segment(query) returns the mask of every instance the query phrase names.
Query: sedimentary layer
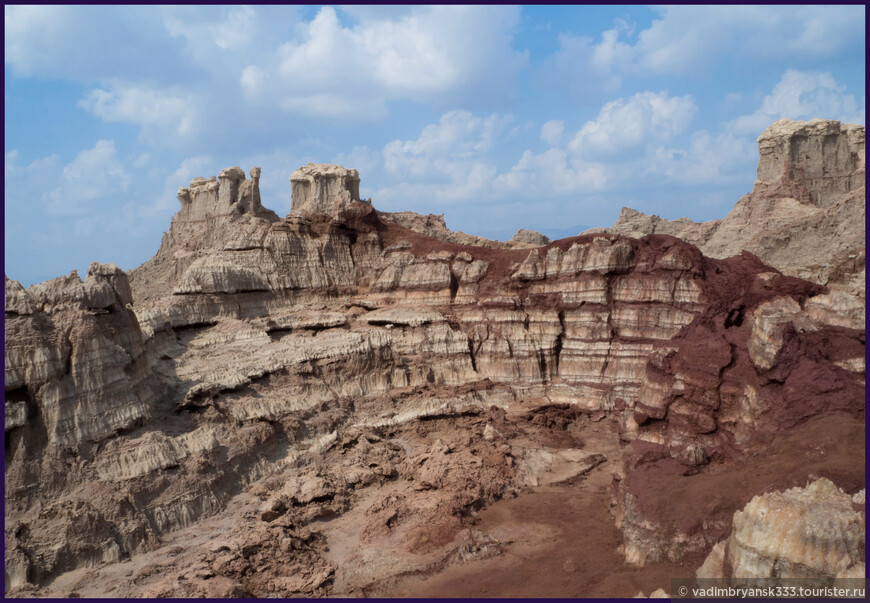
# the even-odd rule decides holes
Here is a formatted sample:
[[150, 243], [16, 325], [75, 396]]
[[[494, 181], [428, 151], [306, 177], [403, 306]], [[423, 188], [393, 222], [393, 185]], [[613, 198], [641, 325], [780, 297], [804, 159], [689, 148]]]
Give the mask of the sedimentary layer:
[[[169, 569], [190, 580], [127, 585], [125, 594], [252, 596], [338, 593], [399, 572], [395, 556], [341, 568], [330, 561], [326, 536], [311, 527], [319, 518], [361, 514], [360, 549], [403, 551], [405, 569], [443, 562], [479, 508], [518, 491], [584, 475], [605, 460], [567, 430], [593, 417], [614, 427], [622, 444], [613, 489], [614, 519], [624, 534], [623, 557], [634, 565], [703, 553], [729, 533], [732, 514], [758, 492], [759, 483], [735, 480], [724, 508], [673, 514], [661, 501], [668, 488], [699, 488], [692, 501], [747, 458], [763, 457], [773, 438], [815, 425], [841, 425], [841, 433], [864, 421], [864, 302], [838, 290], [782, 273], [747, 251], [724, 259], [707, 258], [697, 247], [673, 236], [594, 233], [547, 243], [525, 232], [511, 248], [477, 246], [435, 237], [385, 219], [358, 195], [358, 173], [341, 167], [310, 164], [293, 175], [293, 211], [283, 219], [261, 206], [257, 169], [228, 168], [212, 179], [197, 178], [178, 193], [180, 205], [155, 257], [127, 275], [113, 265], [92, 265], [84, 282], [75, 274], [26, 289], [6, 278], [6, 587], [22, 591], [84, 569], [142, 557], [168, 537], [257, 497], [257, 519], [200, 548]], [[830, 456], [823, 471], [839, 471], [846, 487], [858, 486], [858, 463], [844, 463], [845, 456]], [[814, 190], [822, 196], [855, 183], [818, 177]], [[442, 422], [457, 426], [455, 436], [429, 438], [428, 426]], [[296, 577], [288, 580], [279, 568], [293, 566]]]
[[818, 119], [806, 122], [783, 119], [773, 124], [758, 137], [759, 160], [756, 181], [752, 192], [739, 200], [731, 212], [723, 219], [700, 223], [684, 218], [669, 220], [624, 207], [616, 223], [605, 231], [634, 236], [656, 233], [668, 234], [679, 237], [699, 247], [706, 256], [725, 258], [747, 250], [787, 274], [835, 287], [863, 298], [865, 285], [865, 126]]

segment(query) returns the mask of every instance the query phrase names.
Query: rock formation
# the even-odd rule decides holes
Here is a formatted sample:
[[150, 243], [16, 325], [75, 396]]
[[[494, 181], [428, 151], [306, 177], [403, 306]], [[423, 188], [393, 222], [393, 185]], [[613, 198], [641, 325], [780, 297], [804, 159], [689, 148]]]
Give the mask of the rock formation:
[[447, 228], [443, 214], [436, 215], [432, 214], [422, 215], [412, 211], [394, 212], [379, 212], [378, 215], [381, 220], [390, 222], [441, 241], [463, 245], [491, 248], [504, 248], [508, 249], [538, 247], [546, 244], [550, 241], [542, 234], [522, 228], [511, 240], [505, 242], [493, 240], [459, 231], [452, 231]]
[[309, 163], [295, 171], [291, 176], [290, 180], [292, 184], [291, 207], [291, 212], [300, 214], [311, 213], [333, 214], [340, 210], [347, 208], [350, 203], [360, 201], [359, 194], [359, 173], [354, 169], [348, 169], [334, 165]]
[[772, 492], [754, 497], [744, 509], [735, 513], [732, 530], [728, 539], [717, 544], [696, 574], [700, 578], [810, 578], [831, 580], [846, 577], [865, 577], [865, 515], [852, 500], [858, 498], [845, 493], [829, 480], [820, 478], [803, 488], [792, 488], [783, 492]]
[[[112, 584], [114, 596], [273, 596], [386, 593], [396, 578], [499, 555], [506, 544], [473, 528], [478, 511], [495, 502], [539, 487], [573, 483], [605, 466], [614, 473], [612, 503], [626, 561], [638, 565], [702, 555], [730, 532], [732, 515], [769, 484], [799, 486], [810, 471], [834, 476], [851, 491], [863, 488], [864, 468], [854, 455], [863, 446], [864, 368], [863, 306], [845, 293], [778, 272], [747, 251], [726, 259], [709, 258], [685, 241], [659, 233], [636, 239], [606, 232], [549, 242], [527, 236], [507, 246], [475, 246], [456, 242], [434, 221], [424, 228], [408, 229], [359, 200], [357, 171], [311, 163], [293, 174], [293, 210], [283, 220], [260, 204], [257, 167], [248, 181], [239, 167], [191, 182], [155, 257], [127, 275], [114, 266], [94, 264], [83, 283], [75, 274], [28, 288], [6, 278], [6, 585], [19, 595], [98, 594]], [[818, 178], [818, 194], [850, 185]], [[613, 442], [597, 432], [605, 420]]]
[[724, 219], [701, 223], [682, 218], [671, 221], [624, 207], [615, 225], [605, 231], [634, 236], [656, 233], [677, 236], [697, 246], [708, 256], [722, 258], [734, 255], [745, 249], [787, 274], [836, 287], [863, 298], [865, 283], [865, 127], [820, 119], [805, 122], [782, 119], [771, 126], [758, 137], [759, 159], [756, 182], [752, 193], [739, 200], [732, 211]]
[[519, 229], [510, 240], [512, 242], [516, 242], [525, 243], [534, 246], [542, 246], [547, 245], [550, 241], [550, 239], [544, 235], [538, 232], [526, 229]]

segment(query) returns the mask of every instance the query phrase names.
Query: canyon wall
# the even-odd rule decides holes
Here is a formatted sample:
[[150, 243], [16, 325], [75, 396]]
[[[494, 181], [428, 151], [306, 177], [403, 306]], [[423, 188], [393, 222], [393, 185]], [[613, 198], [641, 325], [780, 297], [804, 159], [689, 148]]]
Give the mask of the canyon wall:
[[[864, 301], [779, 271], [748, 252], [717, 260], [677, 237], [653, 233], [637, 238], [598, 232], [548, 243], [524, 232], [512, 248], [480, 247], [433, 237], [381, 217], [371, 204], [359, 200], [357, 172], [313, 163], [293, 174], [293, 211], [283, 219], [261, 205], [258, 186], [259, 171], [230, 168], [179, 190], [180, 207], [155, 257], [127, 275], [112, 265], [93, 265], [83, 283], [76, 274], [28, 288], [6, 278], [6, 588], [37, 584], [77, 568], [114, 562], [153, 549], [169, 534], [216, 514], [242, 492], [261, 491], [263, 523], [280, 519], [294, 559], [307, 559], [306, 579], [285, 588], [249, 583], [238, 593], [327, 594], [336, 570], [323, 560], [323, 543], [298, 531], [317, 515], [347, 510], [355, 488], [401, 478], [430, 484], [413, 501], [439, 501], [428, 516], [393, 498], [372, 505], [365, 534], [373, 540], [445, 520], [456, 531], [469, 511], [539, 480], [528, 465], [541, 455], [500, 443], [500, 412], [517, 406], [608, 417], [625, 449], [614, 483], [615, 520], [623, 531], [625, 560], [638, 564], [707, 550], [729, 532], [731, 513], [758, 492], [756, 482], [733, 481], [730, 502], [717, 509], [685, 509], [660, 502], [673, 491], [715, 482], [721, 466], [733, 468], [768, 450], [765, 438], [824, 421], [864, 422]], [[436, 446], [409, 466], [390, 436], [445, 416], [457, 422], [486, 413], [490, 418], [482, 438]], [[449, 447], [486, 489], [446, 473], [420, 468]], [[823, 468], [841, 472], [846, 487], [863, 487], [863, 468], [834, 456]], [[825, 178], [804, 167], [814, 177], [808, 199], [854, 186], [852, 179]], [[319, 459], [361, 446], [341, 476], [329, 472]], [[277, 475], [298, 485], [276, 498], [266, 483]], [[776, 468], [789, 479], [801, 480], [802, 456], [794, 455], [794, 466]], [[773, 144], [771, 166], [789, 152]], [[475, 451], [490, 454], [495, 465], [479, 464]], [[840, 169], [840, 150], [825, 165]]]

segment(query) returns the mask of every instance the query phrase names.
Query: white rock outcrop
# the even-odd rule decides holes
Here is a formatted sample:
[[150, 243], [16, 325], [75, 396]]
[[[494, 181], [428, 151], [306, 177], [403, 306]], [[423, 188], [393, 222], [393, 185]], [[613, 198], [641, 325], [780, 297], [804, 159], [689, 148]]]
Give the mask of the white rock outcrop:
[[735, 513], [730, 538], [716, 545], [698, 572], [698, 577], [775, 578], [805, 578], [864, 577], [865, 552], [865, 513], [854, 508], [852, 497], [838, 488], [829, 480], [820, 478], [804, 487], [769, 493], [754, 497], [743, 510]]
[[353, 202], [360, 202], [359, 189], [360, 179], [358, 171], [354, 169], [348, 169], [338, 165], [309, 163], [293, 172], [290, 179], [292, 184], [291, 199], [291, 212], [300, 214], [313, 213], [321, 213], [333, 215]]

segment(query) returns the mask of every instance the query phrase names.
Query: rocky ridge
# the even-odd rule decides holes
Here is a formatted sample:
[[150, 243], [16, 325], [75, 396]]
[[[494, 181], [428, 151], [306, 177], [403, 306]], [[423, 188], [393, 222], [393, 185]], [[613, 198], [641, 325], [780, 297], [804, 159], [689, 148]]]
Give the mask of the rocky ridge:
[[412, 211], [392, 212], [385, 212], [377, 211], [378, 215], [381, 220], [390, 222], [435, 239], [445, 242], [479, 247], [511, 249], [537, 247], [545, 245], [550, 242], [548, 238], [540, 233], [526, 229], [520, 229], [510, 240], [502, 242], [458, 231], [448, 230], [443, 214], [437, 215], [432, 214], [422, 215]]
[[656, 233], [668, 234], [679, 237], [699, 247], [705, 255], [723, 259], [746, 249], [787, 274], [838, 288], [863, 298], [865, 283], [865, 126], [816, 119], [806, 122], [783, 119], [772, 125], [758, 137], [759, 159], [756, 182], [752, 192], [739, 200], [732, 211], [724, 219], [701, 223], [684, 218], [668, 220], [624, 207], [617, 221], [611, 228], [598, 230], [633, 236]]
[[[69, 593], [157, 550], [175, 535], [230, 516], [233, 522], [155, 565], [141, 566], [117, 595], [212, 596], [371, 593], [404, 572], [423, 572], [499, 554], [504, 545], [471, 530], [478, 509], [529, 489], [577, 479], [606, 462], [613, 472], [613, 506], [626, 562], [642, 565], [704, 553], [728, 534], [734, 513], [761, 490], [765, 470], [789, 487], [801, 484], [811, 470], [831, 477], [850, 491], [863, 488], [863, 467], [853, 462], [859, 443], [863, 450], [864, 338], [863, 300], [778, 272], [747, 251], [724, 260], [705, 257], [694, 245], [659, 233], [636, 239], [600, 232], [547, 243], [523, 234], [522, 249], [474, 246], [403, 227], [359, 200], [357, 172], [313, 163], [293, 174], [293, 211], [283, 220], [261, 205], [256, 167], [249, 181], [238, 167], [179, 190], [180, 207], [155, 257], [127, 275], [112, 265], [93, 265], [83, 283], [76, 274], [28, 288], [6, 278], [6, 584], [20, 593]], [[620, 447], [612, 451], [585, 444], [584, 425], [606, 419]], [[821, 460], [807, 447], [794, 446], [788, 459], [771, 451], [793, 434], [807, 434], [829, 453]], [[327, 516], [349, 522], [358, 540], [340, 546], [317, 521]], [[729, 494], [715, 505], [673, 505], [675, 495], [695, 502], [726, 486]], [[823, 195], [855, 183], [821, 177], [806, 189]], [[739, 476], [748, 461], [760, 467], [757, 480]], [[297, 567], [291, 580], [279, 568]]]

